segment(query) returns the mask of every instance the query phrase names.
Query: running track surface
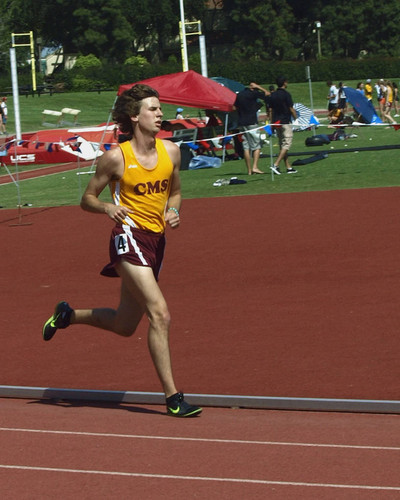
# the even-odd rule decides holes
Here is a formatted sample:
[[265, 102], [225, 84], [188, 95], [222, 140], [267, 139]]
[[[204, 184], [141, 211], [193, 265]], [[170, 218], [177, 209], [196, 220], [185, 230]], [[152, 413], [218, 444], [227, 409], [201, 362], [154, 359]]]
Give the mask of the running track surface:
[[[382, 399], [399, 399], [398, 337], [398, 267], [396, 263], [400, 248], [398, 225], [398, 188], [388, 189], [193, 200], [184, 203], [182, 228], [170, 234], [161, 283], [174, 318], [171, 339], [176, 378], [184, 390], [194, 393]], [[176, 497], [217, 499], [396, 499], [400, 497], [400, 416], [206, 408], [200, 418], [182, 421], [164, 416], [164, 407], [39, 400], [1, 399], [0, 404], [0, 481], [3, 499], [145, 498], [150, 500]], [[40, 339], [41, 326], [58, 300], [66, 297], [73, 306], [115, 305], [119, 284], [96, 275], [107, 259], [108, 236], [111, 223], [73, 207], [25, 210], [21, 226], [15, 211], [0, 211], [0, 248], [7, 265], [2, 267], [2, 316], [1, 384], [6, 385], [160, 391], [147, 354], [144, 323], [132, 339], [119, 339], [105, 333], [74, 327], [45, 344]]]
[[400, 495], [400, 446], [399, 419], [397, 415], [348, 414], [207, 408], [201, 418], [183, 420], [165, 416], [163, 408], [155, 406], [107, 405], [49, 401], [2, 399], [0, 418], [0, 481], [3, 500], [60, 499], [115, 499], [144, 498], [150, 500], [172, 498], [189, 498], [233, 500], [252, 499], [313, 500], [328, 499], [398, 499]]
[[[54, 174], [65, 171], [77, 169], [77, 163], [67, 163], [63, 164], [57, 164], [40, 168], [35, 168], [31, 170], [23, 171], [18, 173], [18, 179], [19, 181], [41, 176]], [[0, 172], [5, 175], [0, 175], [0, 184], [9, 184], [13, 182], [12, 178], [8, 175], [6, 175], [6, 171], [5, 169]], [[93, 161], [81, 161], [79, 164], [79, 168], [83, 168], [92, 165]], [[13, 176], [15, 179], [16, 175], [14, 172]], [[11, 170], [15, 170], [12, 167]]]
[[[171, 346], [176, 382], [187, 393], [295, 397], [399, 400], [400, 391], [399, 336], [399, 273], [400, 237], [398, 213], [399, 188], [359, 190], [188, 200], [183, 203], [181, 228], [168, 232], [167, 251], [160, 282], [172, 314]], [[22, 221], [31, 225], [18, 225], [17, 211], [0, 211], [0, 230], [2, 309], [0, 321], [2, 334], [1, 385], [52, 387], [105, 390], [160, 392], [160, 387], [147, 351], [146, 338], [147, 325], [144, 319], [134, 337], [126, 339], [87, 327], [74, 327], [58, 333], [50, 343], [41, 342], [41, 327], [59, 300], [67, 299], [73, 307], [117, 306], [120, 280], [101, 277], [98, 272], [108, 260], [108, 241], [112, 222], [102, 216], [85, 212], [78, 207], [24, 209]]]

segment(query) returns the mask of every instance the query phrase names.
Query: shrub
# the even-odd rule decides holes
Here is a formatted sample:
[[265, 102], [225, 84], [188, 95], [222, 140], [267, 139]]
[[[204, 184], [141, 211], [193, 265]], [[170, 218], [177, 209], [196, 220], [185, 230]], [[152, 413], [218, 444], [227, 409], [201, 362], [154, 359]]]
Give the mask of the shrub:
[[74, 69], [81, 69], [86, 70], [92, 68], [98, 68], [102, 66], [102, 61], [92, 54], [88, 54], [87, 56], [79, 55], [74, 66]]
[[102, 85], [102, 83], [97, 81], [94, 81], [90, 79], [79, 75], [72, 78], [72, 89], [75, 91], [85, 91], [90, 89], [97, 85]]
[[131, 65], [134, 67], [143, 67], [147, 65], [149, 65], [149, 63], [145, 57], [139, 56], [132, 56], [125, 60], [124, 65]]

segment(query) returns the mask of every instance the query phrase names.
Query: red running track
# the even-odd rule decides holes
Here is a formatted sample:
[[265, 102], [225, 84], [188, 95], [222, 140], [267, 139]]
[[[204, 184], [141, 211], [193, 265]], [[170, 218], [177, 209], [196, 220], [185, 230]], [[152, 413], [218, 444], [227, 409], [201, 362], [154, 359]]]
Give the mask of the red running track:
[[[400, 274], [397, 257], [400, 253], [400, 235], [398, 217], [399, 188], [376, 189], [188, 200], [183, 204], [181, 229], [168, 232], [167, 253], [160, 283], [169, 303], [172, 315], [171, 347], [177, 385], [188, 393], [268, 396], [399, 400], [400, 390], [399, 339], [400, 309], [398, 305]], [[3, 335], [0, 359], [2, 385], [98, 389], [103, 390], [159, 392], [160, 388], [147, 351], [145, 320], [133, 338], [125, 339], [87, 327], [73, 327], [59, 334], [49, 343], [41, 342], [41, 327], [59, 300], [68, 299], [73, 307], [115, 306], [118, 298], [119, 281], [101, 277], [98, 273], [107, 260], [108, 239], [112, 223], [102, 216], [85, 213], [77, 207], [25, 209], [23, 221], [33, 223], [28, 226], [10, 226], [18, 222], [16, 211], [0, 210], [0, 250], [3, 263], [0, 282], [2, 292], [0, 326]]]
[[[398, 188], [212, 199], [184, 201], [182, 229], [170, 234], [161, 283], [173, 315], [171, 344], [177, 381], [186, 392], [277, 396], [399, 399], [398, 285], [399, 271]], [[377, 415], [271, 411], [206, 408], [200, 418], [185, 421], [165, 417], [163, 407], [3, 399], [0, 403], [0, 479], [2, 499], [39, 499], [157, 498], [280, 499], [396, 499], [400, 497], [400, 427], [398, 415]], [[3, 261], [1, 277], [1, 384], [159, 392], [160, 388], [147, 354], [144, 323], [133, 339], [121, 339], [86, 328], [72, 328], [47, 344], [40, 340], [41, 327], [56, 301], [65, 298], [83, 307], [116, 302], [118, 284], [96, 274], [106, 260], [110, 225], [103, 217], [86, 214], [75, 207], [24, 210], [24, 220], [32, 225], [19, 227], [16, 211], [0, 211], [0, 248]]]
[[[76, 169], [78, 168], [77, 163], [67, 163], [65, 164], [57, 164], [40, 168], [35, 168], [31, 170], [22, 171], [18, 173], [18, 180], [24, 180], [39, 177]], [[14, 182], [10, 176], [5, 169], [0, 171], [0, 180], [0, 184], [8, 184]], [[79, 163], [79, 167], [82, 168], [92, 165], [94, 161], [82, 161]], [[8, 168], [14, 177], [16, 177], [15, 170], [15, 166], [8, 166]]]
[[127, 405], [102, 405], [66, 402], [2, 399], [0, 416], [0, 475], [2, 500], [62, 499], [69, 500], [144, 498], [148, 500], [175, 498], [237, 500], [247, 499], [314, 500], [375, 500], [398, 499], [400, 495], [400, 446], [399, 417], [394, 415], [351, 414], [247, 410], [207, 408], [201, 417], [189, 420], [177, 419], [163, 415], [164, 408]]

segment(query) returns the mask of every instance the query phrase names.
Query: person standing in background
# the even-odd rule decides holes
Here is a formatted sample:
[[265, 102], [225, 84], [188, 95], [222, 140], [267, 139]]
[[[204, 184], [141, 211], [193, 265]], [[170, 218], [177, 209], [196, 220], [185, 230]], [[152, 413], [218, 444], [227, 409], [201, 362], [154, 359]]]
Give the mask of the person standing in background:
[[394, 97], [393, 104], [395, 112], [395, 117], [399, 117], [399, 100], [398, 85], [394, 82], [392, 82], [393, 91], [394, 93]]
[[1, 115], [1, 123], [0, 130], [1, 134], [7, 134], [6, 129], [7, 117], [8, 113], [7, 104], [7, 97], [2, 97], [1, 104], [0, 103]]
[[372, 101], [373, 95], [373, 89], [371, 83], [371, 79], [367, 79], [365, 84], [364, 87], [364, 91], [365, 97], [369, 100], [367, 101]]
[[280, 162], [284, 160], [287, 174], [297, 173], [297, 170], [291, 167], [288, 158], [288, 153], [292, 144], [293, 136], [293, 128], [291, 122], [293, 118], [294, 122], [297, 118], [297, 114], [293, 107], [293, 103], [291, 95], [286, 89], [288, 84], [287, 78], [283, 76], [279, 76], [276, 81], [278, 88], [275, 92], [272, 93], [269, 100], [270, 112], [270, 124], [279, 124], [276, 128], [279, 141], [280, 151], [278, 157], [274, 163], [270, 168], [275, 174], [280, 175], [281, 173], [279, 167]]
[[338, 107], [338, 95], [339, 93], [337, 88], [336, 85], [331, 82], [333, 81], [329, 81], [328, 80], [327, 85], [329, 88], [329, 93], [327, 97], [328, 101], [328, 111], [332, 111], [334, 109]]
[[260, 107], [260, 101], [264, 102], [265, 98], [271, 93], [256, 83], [252, 82], [250, 85], [238, 93], [234, 105], [238, 113], [238, 123], [239, 129], [243, 134], [243, 153], [248, 172], [248, 175], [265, 173], [258, 168], [258, 161], [260, 157], [262, 143], [260, 131], [254, 129], [258, 129], [258, 119], [257, 114]]
[[347, 100], [346, 95], [344, 91], [345, 86], [343, 82], [341, 82], [339, 83], [338, 94], [338, 104], [337, 108], [339, 108], [344, 113], [348, 112], [347, 111]]

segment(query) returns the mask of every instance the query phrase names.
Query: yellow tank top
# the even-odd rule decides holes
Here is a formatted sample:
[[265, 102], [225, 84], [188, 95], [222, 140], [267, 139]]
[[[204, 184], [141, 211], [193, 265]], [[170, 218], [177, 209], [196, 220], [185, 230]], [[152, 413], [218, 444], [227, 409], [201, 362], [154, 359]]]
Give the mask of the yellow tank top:
[[388, 84], [387, 89], [387, 101], [391, 103], [393, 102], [393, 91], [392, 89]]
[[136, 158], [130, 140], [119, 144], [124, 158], [124, 173], [119, 181], [113, 181], [110, 185], [112, 197], [115, 204], [132, 209], [133, 213], [129, 214], [125, 221], [129, 226], [155, 233], [163, 233], [165, 229], [165, 208], [170, 194], [171, 180], [173, 165], [164, 145], [160, 139], [156, 139], [156, 146], [158, 161], [154, 168], [148, 169], [142, 166]]

